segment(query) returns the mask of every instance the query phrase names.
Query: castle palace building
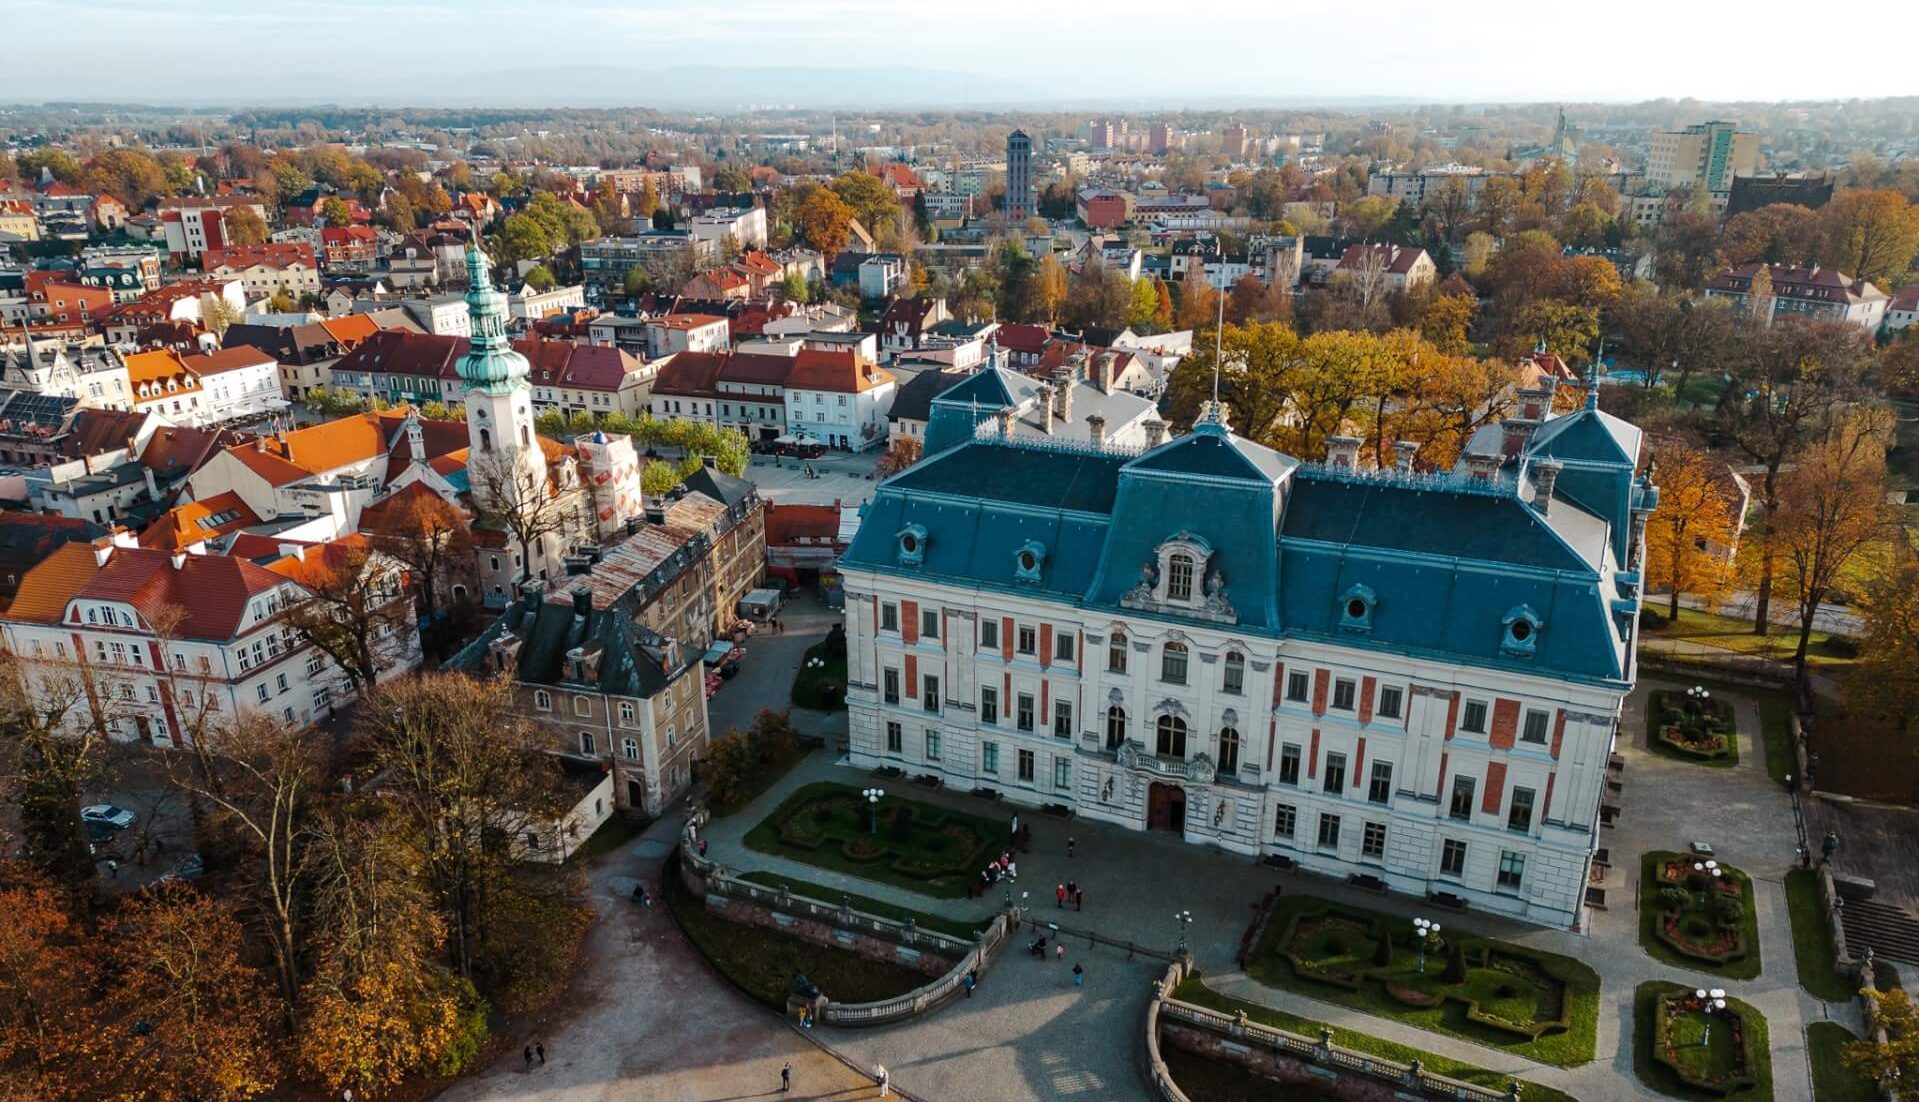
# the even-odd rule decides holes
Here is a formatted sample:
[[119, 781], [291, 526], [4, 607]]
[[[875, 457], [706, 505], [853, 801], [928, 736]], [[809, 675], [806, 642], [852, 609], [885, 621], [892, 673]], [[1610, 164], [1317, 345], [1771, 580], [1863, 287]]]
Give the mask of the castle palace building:
[[1517, 414], [1477, 435], [1455, 472], [1416, 473], [1409, 441], [1391, 470], [1359, 469], [1357, 439], [1334, 437], [1327, 463], [1305, 463], [1232, 434], [1221, 409], [1209, 406], [1190, 433], [1147, 448], [1006, 434], [989, 411], [936, 402], [923, 460], [878, 486], [842, 563], [846, 593], [851, 763], [864, 769], [884, 765], [1032, 805], [1066, 805], [1082, 816], [1419, 895], [1450, 896], [1480, 910], [1559, 927], [1579, 922], [1621, 704], [1634, 682], [1642, 535], [1658, 492], [1638, 469], [1642, 433], [1592, 404], [1555, 418], [1546, 395], [1522, 392]]

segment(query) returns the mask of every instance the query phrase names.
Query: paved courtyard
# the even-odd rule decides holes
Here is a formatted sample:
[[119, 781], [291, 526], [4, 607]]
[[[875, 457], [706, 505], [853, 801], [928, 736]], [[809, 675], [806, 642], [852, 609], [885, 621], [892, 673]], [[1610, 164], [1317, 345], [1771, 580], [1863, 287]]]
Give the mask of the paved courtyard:
[[[779, 504], [832, 504], [837, 501], [853, 504], [870, 500], [878, 477], [870, 477], [884, 452], [883, 448], [877, 446], [861, 453], [829, 452], [821, 459], [805, 461], [790, 458], [754, 454], [745, 476], [755, 483], [762, 497]], [[817, 477], [807, 478], [805, 472], [809, 466]]]

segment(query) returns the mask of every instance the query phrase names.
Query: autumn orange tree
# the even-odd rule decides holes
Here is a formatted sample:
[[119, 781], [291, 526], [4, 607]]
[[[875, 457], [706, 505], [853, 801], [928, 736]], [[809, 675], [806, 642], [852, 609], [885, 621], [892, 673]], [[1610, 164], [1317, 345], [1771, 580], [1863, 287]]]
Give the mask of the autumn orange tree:
[[406, 566], [423, 614], [430, 618], [437, 610], [443, 595], [470, 572], [472, 545], [471, 530], [463, 511], [435, 493], [407, 494], [367, 533], [372, 547]]
[[844, 249], [850, 235], [852, 222], [855, 216], [854, 208], [829, 189], [817, 188], [799, 204], [796, 217], [797, 227], [808, 245], [820, 252], [829, 263]]
[[392, 669], [411, 642], [414, 616], [404, 596], [400, 563], [371, 547], [367, 539], [355, 536], [311, 549], [298, 565], [284, 567], [309, 590], [307, 598], [287, 611], [287, 624], [295, 634], [329, 658], [347, 678], [356, 694], [366, 692], [383, 670]]
[[1901, 737], [1910, 732], [1915, 713], [1919, 711], [1919, 557], [1907, 546], [1879, 569], [1866, 586], [1857, 607], [1864, 625], [1859, 642], [1859, 663], [1846, 682], [1847, 694], [1862, 710], [1891, 717]]
[[1655, 448], [1656, 472], [1660, 495], [1659, 508], [1651, 515], [1646, 532], [1647, 572], [1650, 580], [1662, 583], [1669, 589], [1669, 616], [1678, 617], [1682, 593], [1716, 599], [1730, 586], [1734, 574], [1726, 554], [1736, 545], [1739, 523], [1734, 506], [1739, 497], [1728, 466], [1679, 438], [1660, 439]]
[[165, 1102], [230, 1102], [259, 1096], [274, 1088], [280, 1071], [275, 1027], [281, 1010], [260, 973], [243, 959], [244, 937], [239, 923], [223, 905], [183, 882], [174, 880], [128, 897], [102, 926], [97, 946], [112, 977], [103, 1006], [116, 1082], [139, 1087], [125, 1096]]
[[97, 1028], [94, 998], [98, 975], [97, 959], [66, 910], [63, 896], [44, 887], [14, 886], [0, 891], [0, 1002], [0, 1092], [9, 1098], [59, 1100], [84, 1098], [101, 1079], [104, 1038]]

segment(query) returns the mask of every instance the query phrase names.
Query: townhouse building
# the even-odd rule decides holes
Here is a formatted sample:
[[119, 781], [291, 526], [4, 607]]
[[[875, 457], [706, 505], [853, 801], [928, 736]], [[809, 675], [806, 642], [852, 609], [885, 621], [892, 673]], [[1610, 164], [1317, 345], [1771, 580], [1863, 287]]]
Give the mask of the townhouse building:
[[828, 351], [807, 346], [794, 358], [785, 383], [786, 426], [789, 435], [817, 441], [830, 447], [859, 451], [885, 444], [888, 435], [886, 415], [898, 386], [893, 375], [854, 351]]

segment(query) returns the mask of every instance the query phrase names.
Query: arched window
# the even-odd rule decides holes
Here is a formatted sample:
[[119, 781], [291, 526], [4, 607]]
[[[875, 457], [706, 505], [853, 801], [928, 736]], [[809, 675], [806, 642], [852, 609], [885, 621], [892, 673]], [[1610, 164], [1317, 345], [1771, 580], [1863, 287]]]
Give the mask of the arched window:
[[534, 697], [534, 704], [537, 709], [543, 711], [547, 711], [551, 709], [551, 696], [545, 689], [535, 690]]
[[489, 454], [492, 450], [492, 439], [489, 429], [482, 427], [480, 431], [481, 451]]
[[1217, 771], [1222, 774], [1236, 774], [1238, 769], [1241, 742], [1237, 730], [1232, 727], [1222, 727], [1218, 737], [1218, 754]]
[[1185, 684], [1187, 680], [1188, 664], [1188, 649], [1184, 643], [1170, 642], [1164, 646], [1162, 664], [1162, 681], [1174, 684]]
[[1183, 552], [1175, 552], [1168, 557], [1167, 581], [1166, 596], [1169, 601], [1191, 601], [1193, 594], [1194, 572], [1195, 563], [1191, 555]]
[[529, 426], [523, 423], [520, 427], [521, 443], [521, 447], [531, 447]]
[[1162, 715], [1157, 722], [1156, 729], [1157, 738], [1156, 751], [1159, 756], [1184, 759], [1186, 752], [1186, 724], [1182, 719], [1171, 715]]
[[1123, 673], [1127, 670], [1127, 651], [1128, 639], [1124, 632], [1114, 631], [1109, 639], [1108, 656], [1108, 672]]
[[1245, 658], [1239, 651], [1229, 651], [1225, 656], [1222, 689], [1225, 693], [1237, 694], [1242, 693], [1244, 688]]
[[1108, 708], [1106, 720], [1106, 750], [1115, 750], [1126, 741], [1126, 714], [1123, 708], [1116, 705]]

